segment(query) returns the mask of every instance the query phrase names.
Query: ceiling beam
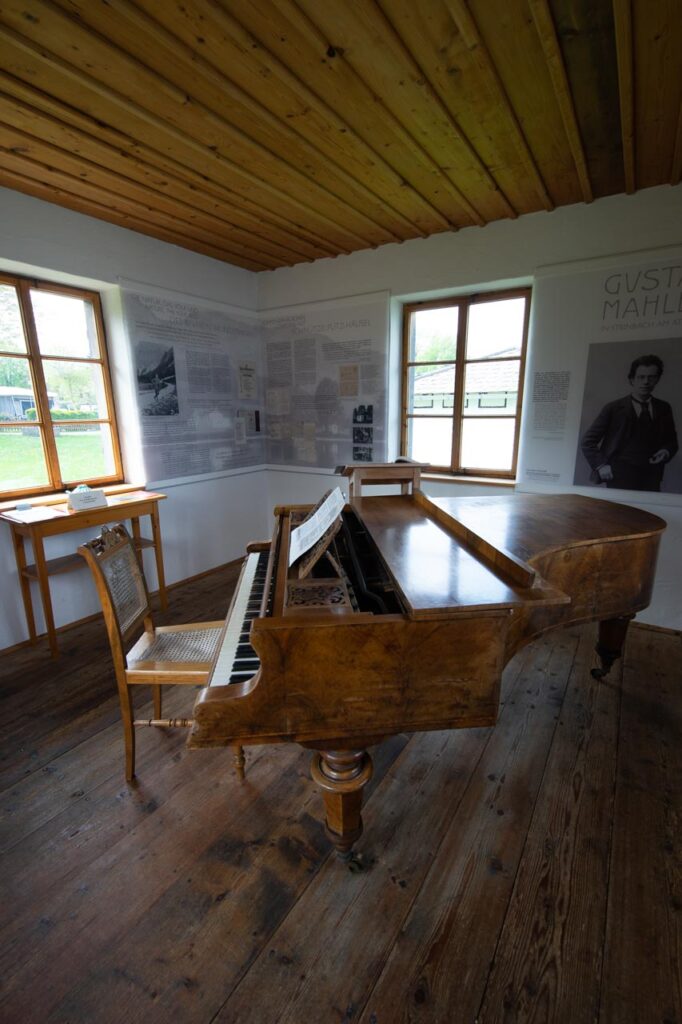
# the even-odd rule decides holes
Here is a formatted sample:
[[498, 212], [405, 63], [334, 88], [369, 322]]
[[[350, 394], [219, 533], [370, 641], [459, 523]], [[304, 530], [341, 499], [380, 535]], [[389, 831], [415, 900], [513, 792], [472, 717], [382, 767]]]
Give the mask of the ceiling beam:
[[208, 246], [176, 232], [163, 229], [137, 212], [115, 210], [95, 200], [83, 198], [80, 182], [59, 179], [46, 168], [41, 173], [37, 166], [15, 161], [14, 167], [8, 166], [0, 167], [0, 185], [70, 209], [161, 240], [256, 272], [268, 268], [254, 260], [217, 246]]
[[[331, 192], [250, 139], [200, 103], [196, 103], [175, 85], [150, 72], [137, 60], [121, 52], [91, 31], [84, 39], [72, 19], [67, 19], [71, 26], [50, 20], [55, 11], [50, 4], [32, 2], [31, 11], [39, 11], [40, 34], [32, 23], [33, 39], [5, 26], [0, 33], [6, 44], [29, 53], [68, 79], [77, 90], [88, 89], [103, 101], [116, 105], [124, 116], [153, 127], [178, 143], [202, 154], [202, 162], [208, 167], [217, 162], [244, 186], [257, 187], [273, 199], [289, 203], [309, 220], [317, 221], [322, 229], [334, 237], [347, 239], [351, 249], [399, 240], [393, 233], [378, 225], [370, 217], [334, 196]], [[99, 60], [109, 67], [109, 86], [84, 69]], [[230, 158], [212, 142], [220, 138], [220, 148], [230, 153], [239, 148], [249, 166]], [[61, 47], [65, 53], [76, 54], [77, 63], [69, 62], [54, 51]], [[269, 179], [277, 179], [290, 184], [288, 188]], [[104, 54], [97, 52], [103, 46]]]
[[573, 99], [554, 23], [547, 0], [528, 0], [535, 25], [546, 59], [555, 94], [575, 165], [584, 201], [590, 203], [593, 199], [593, 193], [582, 140], [578, 126]]
[[[66, 9], [92, 30], [104, 31], [112, 13], [116, 18], [115, 43], [128, 52], [144, 53], [144, 63], [152, 74], [171, 75], [173, 81], [238, 132], [245, 122], [249, 127], [246, 134], [259, 146], [254, 130], [257, 125], [259, 135], [267, 137], [270, 150], [295, 168], [306, 168], [312, 182], [320, 186], [321, 176], [326, 175], [328, 188], [339, 200], [355, 204], [388, 230], [393, 230], [394, 240], [428, 234], [431, 229], [448, 229], [451, 223], [422, 196], [418, 194], [376, 154], [368, 154], [367, 148], [332, 111], [323, 111], [319, 100], [311, 94], [300, 98], [301, 109], [307, 109], [306, 119], [278, 117], [269, 107], [245, 90], [222, 70], [233, 66], [228, 52], [221, 61], [210, 61], [210, 46], [190, 48], [187, 39], [179, 37], [169, 9], [163, 9], [166, 25], [128, 0], [108, 0], [107, 8], [98, 8], [86, 0], [62, 0]], [[233, 59], [237, 59], [240, 48], [246, 49], [251, 60], [265, 60], [268, 70], [265, 92], [272, 94], [277, 79], [290, 91], [296, 81], [288, 69], [279, 66], [277, 59], [243, 31]], [[324, 145], [330, 135], [330, 121], [335, 135], [349, 151], [347, 163], [341, 162], [338, 147], [332, 151]], [[299, 129], [301, 122], [311, 120], [313, 108], [325, 130], [306, 134]], [[428, 212], [427, 227], [421, 226], [413, 215], [415, 208]], [[370, 186], [358, 172], [370, 164], [375, 185]], [[338, 191], [339, 185], [347, 190], [345, 196]], [[230, 119], [222, 116], [228, 110]], [[333, 183], [338, 178], [336, 191]]]
[[[261, 239], [196, 207], [175, 195], [165, 181], [153, 186], [148, 180], [141, 182], [116, 169], [113, 158], [107, 161], [107, 156], [113, 156], [106, 147], [87, 146], [73, 131], [66, 133], [35, 112], [30, 120], [13, 104], [5, 103], [0, 122], [0, 145], [7, 151], [21, 156], [36, 163], [64, 173], [97, 189], [102, 201], [109, 196], [113, 205], [119, 199], [134, 201], [158, 216], [158, 223], [209, 243], [227, 247], [237, 253], [273, 267], [290, 264], [297, 257], [291, 250]], [[85, 150], [97, 160], [88, 159]]]
[[[5, 91], [7, 104], [15, 104], [15, 110], [25, 109], [35, 125], [41, 117], [58, 126], [58, 131], [77, 133], [76, 140], [97, 141], [111, 155], [110, 159], [139, 167], [141, 175], [164, 176], [185, 189], [209, 212], [260, 238], [269, 239], [286, 245], [303, 258], [315, 258], [335, 255], [335, 249], [328, 240], [279, 215], [265, 212], [247, 199], [192, 169], [181, 164], [161, 152], [142, 145], [131, 137], [55, 100], [51, 96], [12, 76], [0, 71], [0, 85]], [[74, 150], [78, 149], [78, 141], [74, 141]]]
[[472, 16], [464, 0], [443, 0], [466, 46], [488, 84], [491, 96], [496, 98], [499, 107], [513, 128], [512, 136], [518, 155], [541, 202], [546, 210], [554, 209], [554, 205], [539, 171], [518, 119], [484, 41]]
[[[374, 2], [367, 9], [378, 22], [381, 29], [380, 35], [388, 49], [392, 50], [409, 71], [413, 82], [419, 83], [422, 93], [427, 95], [429, 101], [448, 125], [456, 140], [463, 146], [470, 161], [477, 174], [489, 189], [499, 195], [503, 202], [507, 215], [511, 217], [516, 216], [516, 212], [456, 121], [431, 84], [429, 79], [379, 5]], [[461, 198], [476, 224], [482, 225], [486, 221], [467, 198], [460, 192]], [[348, 63], [352, 63], [352, 50], [350, 55], [345, 57]], [[362, 78], [358, 68], [354, 67], [355, 74]]]
[[613, 5], [619, 86], [621, 129], [624, 171], [626, 192], [631, 195], [636, 189], [635, 156], [634, 63], [631, 0], [613, 0]]
[[[374, 159], [386, 164], [403, 184], [409, 184], [442, 215], [446, 217], [451, 228], [484, 223], [485, 219], [460, 187], [392, 113], [382, 96], [378, 95], [345, 57], [343, 49], [332, 45], [330, 40], [299, 5], [291, 0], [272, 0], [272, 4], [285, 23], [295, 28], [299, 43], [303, 39], [308, 58], [306, 78], [304, 73], [293, 74], [268, 46], [262, 35], [258, 37], [236, 17], [221, 9], [218, 15], [221, 21], [240, 41], [252, 40], [268, 58], [268, 70], [272, 61], [277, 75], [285, 74], [287, 83], [297, 92], [303, 102], [338, 124], [345, 137], [348, 133], [368, 147]], [[369, 114], [375, 130], [360, 131], [347, 115], [340, 118], [338, 111], [343, 115], [343, 107], [338, 101], [342, 94], [347, 105], [355, 104], [354, 112], [357, 116]], [[312, 80], [309, 75], [311, 54], [321, 67]], [[336, 108], [331, 103], [332, 96], [337, 100]], [[459, 208], [455, 217], [453, 207]]]

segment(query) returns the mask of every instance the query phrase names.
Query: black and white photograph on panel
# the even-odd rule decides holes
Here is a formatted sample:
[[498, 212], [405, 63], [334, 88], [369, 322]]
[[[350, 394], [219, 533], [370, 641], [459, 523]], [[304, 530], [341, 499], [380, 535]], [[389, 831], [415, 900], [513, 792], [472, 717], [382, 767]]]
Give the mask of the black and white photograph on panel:
[[354, 445], [352, 451], [353, 457], [353, 461], [358, 462], [373, 462], [372, 447], [370, 446], [362, 446]]
[[143, 342], [137, 345], [137, 377], [138, 401], [143, 415], [165, 416], [176, 415], [179, 411], [174, 351], [173, 347], [151, 342]]
[[680, 392], [682, 377], [682, 338], [590, 344], [573, 484], [609, 489], [655, 492], [682, 493], [682, 457], [679, 453], [678, 432], [682, 424], [682, 396]]
[[361, 404], [353, 409], [353, 424], [372, 424], [374, 412], [373, 404]]
[[360, 444], [371, 444], [373, 440], [373, 427], [353, 427], [353, 443]]

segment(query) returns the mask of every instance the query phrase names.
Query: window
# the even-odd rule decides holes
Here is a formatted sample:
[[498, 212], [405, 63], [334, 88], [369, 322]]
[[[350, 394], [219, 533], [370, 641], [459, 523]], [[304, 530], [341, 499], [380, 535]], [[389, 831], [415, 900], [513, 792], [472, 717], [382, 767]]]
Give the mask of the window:
[[402, 452], [416, 461], [430, 463], [436, 471], [513, 479], [516, 467], [530, 296], [530, 289], [508, 291], [404, 306], [403, 343]]
[[122, 471], [99, 297], [96, 293], [0, 274], [0, 494], [5, 498], [57, 491], [80, 483], [101, 484], [122, 481]]

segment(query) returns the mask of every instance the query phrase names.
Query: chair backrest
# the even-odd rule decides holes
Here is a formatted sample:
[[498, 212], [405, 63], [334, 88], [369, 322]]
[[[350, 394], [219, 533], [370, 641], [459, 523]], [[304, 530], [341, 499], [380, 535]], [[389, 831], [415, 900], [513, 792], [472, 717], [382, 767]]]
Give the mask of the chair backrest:
[[139, 631], [142, 625], [150, 632], [153, 628], [149, 595], [133, 543], [125, 527], [121, 523], [110, 528], [103, 527], [101, 535], [80, 546], [77, 551], [84, 557], [92, 572], [101, 603], [115, 661], [125, 665], [125, 647], [130, 637]]

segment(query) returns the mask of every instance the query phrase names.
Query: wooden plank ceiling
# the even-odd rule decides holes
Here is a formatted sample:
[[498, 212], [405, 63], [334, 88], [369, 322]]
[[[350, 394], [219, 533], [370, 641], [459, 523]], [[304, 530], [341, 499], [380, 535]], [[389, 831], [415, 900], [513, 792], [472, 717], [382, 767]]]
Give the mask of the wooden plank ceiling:
[[682, 20], [677, 0], [210, 0], [4, 0], [0, 6], [0, 184], [252, 270], [267, 269], [436, 233], [679, 180], [682, 172]]

